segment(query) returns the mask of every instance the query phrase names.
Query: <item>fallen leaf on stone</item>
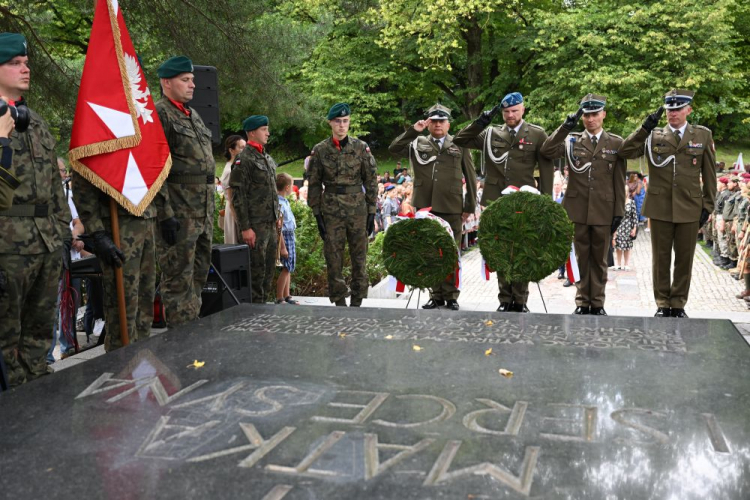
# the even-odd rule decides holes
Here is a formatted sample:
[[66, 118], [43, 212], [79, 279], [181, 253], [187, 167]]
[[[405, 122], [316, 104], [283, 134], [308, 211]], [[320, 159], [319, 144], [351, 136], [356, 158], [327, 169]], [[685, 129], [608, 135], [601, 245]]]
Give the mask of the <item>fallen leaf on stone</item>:
[[393, 338], [393, 335], [388, 335], [384, 337], [386, 338], [384, 339], [388, 339], [389, 340]]
[[205, 364], [205, 362], [201, 361], [200, 363], [198, 360], [194, 360], [194, 361], [192, 364], [188, 365], [188, 367], [197, 369], [203, 367]]
[[507, 378], [512, 378], [513, 376], [513, 372], [505, 369], [499, 369], [499, 374], [504, 377]]
[[346, 333], [342, 332], [341, 332], [337, 335], [341, 338], [342, 338], [346, 337]]
[[423, 348], [417, 345], [413, 345], [412, 349], [415, 351], [419, 351], [423, 350]]
[[492, 326], [494, 324], [491, 320], [487, 320], [486, 322], [485, 320], [485, 325], [488, 326]]
[[490, 348], [486, 350], [484, 354], [487, 356], [493, 355], [492, 354], [493, 349], [491, 348]]

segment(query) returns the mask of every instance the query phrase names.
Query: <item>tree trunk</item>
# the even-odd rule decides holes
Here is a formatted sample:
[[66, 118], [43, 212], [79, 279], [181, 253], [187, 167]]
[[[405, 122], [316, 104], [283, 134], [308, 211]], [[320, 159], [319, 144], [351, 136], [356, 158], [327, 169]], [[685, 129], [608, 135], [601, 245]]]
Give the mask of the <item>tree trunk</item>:
[[482, 41], [483, 31], [475, 17], [468, 19], [468, 29], [462, 34], [467, 44], [467, 90], [465, 101], [464, 112], [472, 119], [478, 117], [483, 108], [483, 103], [476, 100], [482, 90], [484, 77], [482, 62]]

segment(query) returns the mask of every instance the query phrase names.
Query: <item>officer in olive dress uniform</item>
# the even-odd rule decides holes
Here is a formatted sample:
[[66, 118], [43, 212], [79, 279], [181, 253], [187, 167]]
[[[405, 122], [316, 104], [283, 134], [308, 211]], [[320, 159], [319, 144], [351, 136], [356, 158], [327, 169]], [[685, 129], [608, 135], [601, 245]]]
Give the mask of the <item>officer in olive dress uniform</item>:
[[[607, 315], [604, 309], [605, 289], [607, 281], [607, 255], [611, 236], [620, 224], [625, 210], [625, 183], [626, 161], [617, 155], [624, 139], [603, 130], [602, 125], [605, 116], [606, 97], [590, 93], [582, 99], [577, 113], [569, 115], [565, 121], [542, 145], [542, 154], [548, 157], [564, 157], [569, 168], [568, 187], [562, 204], [575, 226], [574, 245], [581, 278], [576, 284], [577, 289], [575, 314]], [[571, 132], [581, 115], [586, 132]]]
[[212, 150], [211, 133], [196, 111], [186, 105], [193, 97], [194, 81], [192, 61], [184, 56], [176, 56], [165, 61], [157, 70], [164, 96], [155, 104], [170, 149], [172, 166], [168, 177], [155, 201], [158, 211], [159, 226], [161, 237], [157, 237], [157, 255], [161, 272], [160, 288], [164, 303], [167, 323], [171, 327], [197, 319], [200, 311], [202, 290], [207, 278], [211, 257], [213, 229], [215, 162]]
[[261, 115], [253, 115], [243, 121], [243, 128], [247, 135], [247, 146], [238, 156], [232, 169], [229, 184], [232, 190], [232, 204], [241, 238], [250, 247], [252, 303], [265, 303], [267, 296], [271, 291], [275, 268], [278, 241], [277, 232], [277, 222], [279, 214], [278, 196], [276, 188], [276, 162], [264, 149], [270, 135], [268, 127], [269, 123], [268, 117]]
[[[641, 128], [632, 133], [624, 142], [621, 149], [621, 155], [631, 160], [645, 154], [648, 162], [649, 184], [642, 211], [643, 215], [650, 218], [651, 230], [653, 287], [657, 308], [656, 317], [687, 317], [684, 309], [688, 299], [698, 229], [703, 225], [714, 208], [716, 195], [715, 149], [711, 131], [705, 127], [689, 124], [686, 119], [692, 111], [693, 90], [673, 89], [665, 95], [663, 107], [647, 117]], [[665, 107], [669, 124], [663, 128], [656, 128]], [[672, 250], [675, 254], [674, 281], [670, 279]]]
[[[320, 235], [324, 242], [324, 250], [327, 267], [329, 299], [337, 306], [346, 306], [346, 297], [351, 296], [350, 307], [359, 307], [367, 296], [369, 286], [366, 269], [368, 235], [374, 231], [377, 195], [377, 166], [368, 146], [365, 142], [348, 135], [351, 109], [347, 103], [337, 103], [330, 108], [327, 118], [332, 131], [332, 136], [316, 145], [312, 151], [309, 165], [308, 204], [315, 215]], [[343, 275], [345, 244], [348, 243], [352, 267], [351, 291], [347, 287]]]
[[[389, 148], [390, 153], [400, 158], [407, 156], [414, 174], [414, 185], [411, 204], [418, 210], [432, 206], [431, 213], [445, 220], [450, 226], [459, 249], [461, 245], [462, 223], [476, 210], [476, 174], [469, 151], [456, 145], [452, 136], [448, 134], [450, 126], [451, 110], [437, 103], [428, 110], [425, 120], [420, 120], [393, 141]], [[451, 274], [446, 280], [437, 287], [431, 289], [429, 301], [422, 308], [433, 309], [443, 305], [452, 310], [459, 310], [458, 300], [460, 292], [455, 285], [455, 275]], [[426, 128], [429, 132], [429, 136], [420, 135]], [[462, 179], [465, 180], [466, 193], [464, 196]]]
[[[485, 206], [499, 197], [504, 189], [509, 186], [521, 187], [525, 185], [536, 187], [534, 176], [537, 168], [539, 173], [539, 190], [543, 193], [551, 196], [554, 178], [554, 169], [551, 159], [543, 155], [541, 149], [547, 138], [545, 131], [540, 127], [527, 122], [523, 118], [525, 110], [523, 96], [516, 91], [505, 96], [499, 105], [491, 110], [485, 112], [469, 126], [459, 132], [453, 141], [457, 146], [482, 150], [482, 171], [486, 171], [485, 186], [480, 204]], [[518, 282], [508, 283], [498, 274], [499, 298], [500, 305], [498, 311], [529, 312], [526, 305], [528, 298], [528, 282]], [[487, 127], [501, 109], [505, 125]]]
[[0, 274], [6, 278], [5, 293], [0, 296], [0, 349], [7, 371], [8, 382], [11, 387], [33, 380], [47, 373], [46, 356], [51, 344], [51, 333], [56, 311], [57, 290], [62, 264], [61, 252], [64, 242], [71, 239], [70, 227], [71, 215], [58, 173], [54, 139], [46, 122], [35, 112], [27, 107], [23, 96], [30, 88], [30, 70], [26, 38], [17, 33], [0, 33], [0, 94], [7, 103], [16, 107], [20, 119], [22, 113], [30, 118], [24, 127], [19, 119], [6, 140], [1, 141], [4, 156], [13, 153], [9, 168], [5, 170], [13, 175], [2, 177], [15, 186], [10, 206], [0, 212]]

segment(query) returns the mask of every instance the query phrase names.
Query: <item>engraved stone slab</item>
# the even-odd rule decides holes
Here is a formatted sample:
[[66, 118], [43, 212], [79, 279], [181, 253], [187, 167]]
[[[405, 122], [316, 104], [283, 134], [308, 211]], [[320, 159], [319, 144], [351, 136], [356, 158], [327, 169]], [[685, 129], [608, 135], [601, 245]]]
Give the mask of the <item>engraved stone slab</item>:
[[[259, 500], [344, 499], [652, 499], [750, 499], [750, 349], [730, 321], [393, 310], [263, 306], [243, 305], [87, 362], [0, 395], [0, 491], [9, 498], [222, 498]], [[510, 379], [499, 375], [500, 368], [514, 372]]]

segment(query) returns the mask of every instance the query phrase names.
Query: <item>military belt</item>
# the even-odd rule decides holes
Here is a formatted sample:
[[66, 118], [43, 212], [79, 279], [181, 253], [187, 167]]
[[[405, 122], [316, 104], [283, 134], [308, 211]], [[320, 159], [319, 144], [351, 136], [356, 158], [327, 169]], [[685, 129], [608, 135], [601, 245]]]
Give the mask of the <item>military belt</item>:
[[172, 175], [168, 175], [167, 182], [171, 184], [214, 184], [214, 176], [211, 174], [201, 175], [203, 174], [198, 174], [194, 175], [190, 174], [176, 174]]
[[336, 185], [332, 186], [326, 185], [325, 187], [327, 192], [338, 194], [354, 194], [362, 192], [362, 185]]
[[15, 217], [38, 217], [42, 218], [52, 216], [52, 206], [46, 205], [14, 205], [9, 209], [4, 211], [0, 211], [0, 216]]

